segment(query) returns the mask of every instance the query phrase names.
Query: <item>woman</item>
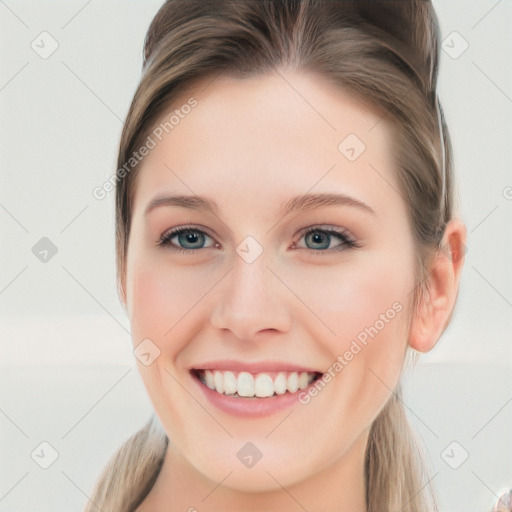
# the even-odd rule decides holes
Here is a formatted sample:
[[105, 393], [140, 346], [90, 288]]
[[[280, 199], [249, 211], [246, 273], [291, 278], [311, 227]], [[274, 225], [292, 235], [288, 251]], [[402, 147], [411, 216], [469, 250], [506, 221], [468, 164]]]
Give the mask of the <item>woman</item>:
[[119, 148], [116, 198], [117, 246], [119, 294], [130, 318], [135, 357], [155, 413], [152, 419], [120, 448], [98, 481], [86, 511], [224, 510], [399, 511], [429, 512], [437, 508], [400, 396], [400, 372], [421, 352], [431, 351], [450, 321], [458, 291], [466, 229], [454, 212], [451, 146], [436, 91], [440, 29], [429, 1], [224, 0], [213, 2], [169, 0], [158, 11], [146, 36], [143, 74], [128, 114]]

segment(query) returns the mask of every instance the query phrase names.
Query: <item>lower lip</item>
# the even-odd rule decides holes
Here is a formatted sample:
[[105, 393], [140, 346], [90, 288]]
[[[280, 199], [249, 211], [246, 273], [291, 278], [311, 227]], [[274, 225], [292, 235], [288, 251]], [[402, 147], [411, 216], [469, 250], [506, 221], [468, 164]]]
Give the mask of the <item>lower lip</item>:
[[[298, 403], [298, 397], [300, 393], [307, 393], [309, 386], [294, 393], [287, 392], [281, 395], [274, 395], [270, 397], [260, 398], [256, 397], [252, 398], [237, 397], [225, 395], [217, 392], [211, 389], [207, 386], [196, 376], [192, 375], [193, 380], [197, 383], [209, 402], [219, 409], [223, 411], [236, 416], [256, 418], [269, 416], [281, 411], [294, 404]], [[310, 386], [314, 385], [314, 381]]]

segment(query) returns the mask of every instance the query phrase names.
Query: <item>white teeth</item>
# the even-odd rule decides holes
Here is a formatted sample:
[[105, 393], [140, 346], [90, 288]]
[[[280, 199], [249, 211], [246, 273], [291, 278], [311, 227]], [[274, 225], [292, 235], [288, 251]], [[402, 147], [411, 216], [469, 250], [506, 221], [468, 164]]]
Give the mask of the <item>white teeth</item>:
[[223, 375], [221, 372], [217, 371], [213, 374], [214, 381], [214, 385], [217, 392], [222, 393], [224, 392], [224, 382]]
[[224, 373], [224, 393], [228, 395], [234, 395], [237, 391], [237, 379], [234, 374], [234, 373], [229, 371]]
[[238, 376], [237, 383], [237, 391], [240, 396], [245, 397], [253, 397], [255, 389], [253, 376], [249, 373], [245, 372], [241, 372]]
[[306, 372], [278, 372], [274, 379], [267, 373], [261, 373], [254, 375], [247, 372], [240, 372], [237, 377], [233, 371], [219, 371], [205, 370], [200, 373], [200, 378], [207, 387], [222, 394], [233, 396], [262, 398], [277, 395], [281, 395], [287, 392], [294, 393], [300, 389], [304, 389], [314, 380], [315, 374]]
[[205, 382], [207, 386], [211, 389], [215, 389], [213, 374], [210, 370], [206, 370], [204, 373]]
[[299, 389], [303, 389], [307, 387], [309, 383], [309, 377], [308, 373], [304, 372], [302, 372], [299, 376], [298, 383]]
[[287, 381], [286, 374], [282, 372], [279, 372], [274, 381], [274, 387], [276, 394], [280, 395], [285, 393], [287, 389]]
[[299, 384], [298, 374], [295, 371], [288, 376], [287, 381], [287, 388], [289, 392], [294, 393], [298, 390]]
[[256, 377], [254, 386], [255, 392], [256, 397], [268, 397], [274, 395], [274, 385], [272, 379], [269, 375], [264, 374], [260, 374]]

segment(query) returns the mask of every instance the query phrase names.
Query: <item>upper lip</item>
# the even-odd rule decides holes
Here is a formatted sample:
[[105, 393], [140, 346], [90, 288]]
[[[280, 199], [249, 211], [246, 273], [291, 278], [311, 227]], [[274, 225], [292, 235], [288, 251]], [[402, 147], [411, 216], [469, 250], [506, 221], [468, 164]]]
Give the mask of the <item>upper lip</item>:
[[323, 373], [318, 370], [312, 368], [308, 366], [304, 366], [299, 364], [281, 361], [244, 362], [233, 360], [218, 360], [214, 361], [210, 361], [194, 365], [190, 370], [207, 370], [230, 371], [254, 373], [277, 372], [281, 371], [286, 372], [292, 372]]

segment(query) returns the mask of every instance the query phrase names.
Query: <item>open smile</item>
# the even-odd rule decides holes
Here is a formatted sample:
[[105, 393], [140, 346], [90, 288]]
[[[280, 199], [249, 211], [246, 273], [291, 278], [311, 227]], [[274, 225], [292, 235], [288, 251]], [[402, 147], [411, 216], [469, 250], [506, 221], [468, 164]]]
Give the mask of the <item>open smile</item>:
[[307, 387], [315, 380], [322, 375], [317, 372], [263, 372], [255, 374], [244, 371], [238, 372], [234, 371], [202, 370], [195, 370], [196, 376], [210, 389], [227, 396], [250, 398], [265, 398], [288, 393], [292, 394]]
[[298, 403], [298, 396], [322, 376], [322, 372], [296, 370], [252, 371], [218, 368], [219, 369], [210, 368], [206, 369], [191, 369], [190, 373], [204, 395], [211, 404], [223, 411], [237, 416], [248, 417], [259, 417], [271, 415], [287, 407]]

